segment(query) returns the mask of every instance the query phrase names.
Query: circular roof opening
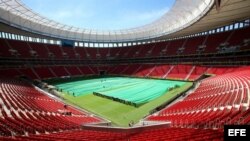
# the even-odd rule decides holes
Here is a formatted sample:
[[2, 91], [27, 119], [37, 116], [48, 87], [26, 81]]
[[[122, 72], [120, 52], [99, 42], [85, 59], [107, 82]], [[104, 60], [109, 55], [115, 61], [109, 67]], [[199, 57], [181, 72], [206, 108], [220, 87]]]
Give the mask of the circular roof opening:
[[64, 24], [71, 25], [77, 27], [92, 29], [103, 30], [112, 30], [127, 29], [146, 25], [160, 18], [170, 10], [176, 0], [69, 0], [62, 0], [58, 1], [50, 0], [22, 0], [24, 4], [31, 8], [34, 11], [44, 16]]
[[[43, 16], [37, 11], [35, 12], [26, 5], [20, 0], [2, 0], [2, 4], [0, 5], [1, 21], [16, 27], [29, 31], [58, 38], [72, 40], [94, 42], [124, 42], [135, 41], [150, 40], [167, 35], [171, 34], [186, 28], [190, 26], [194, 23], [198, 21], [210, 10], [214, 3], [214, 0], [192, 0], [192, 2], [185, 0], [175, 0], [173, 7], [166, 13], [162, 12], [164, 15], [157, 17], [155, 21], [148, 23], [142, 22], [143, 25], [131, 28], [127, 27], [116, 27], [120, 30], [115, 30], [113, 25], [111, 30], [106, 30], [103, 28], [104, 24], [103, 22], [94, 22], [102, 25], [101, 29], [92, 28], [88, 28], [80, 22], [81, 23], [81, 27], [70, 25], [64, 22], [59, 22], [54, 18], [50, 18]], [[54, 6], [49, 9], [56, 9], [57, 5], [55, 5], [49, 1], [41, 0], [41, 5], [39, 4], [43, 8], [42, 3], [48, 3]], [[68, 5], [67, 9], [73, 11], [77, 8], [70, 8]], [[115, 12], [108, 14], [112, 17], [115, 17]], [[82, 21], [78, 16], [76, 21]], [[55, 18], [56, 17], [60, 17], [60, 14], [56, 14]], [[118, 22], [119, 24], [124, 26], [124, 23]], [[74, 6], [79, 5], [75, 1]], [[131, 17], [127, 21], [132, 22]], [[85, 23], [93, 22], [93, 19]], [[61, 14], [66, 17], [67, 17], [67, 14]], [[138, 21], [139, 17], [134, 19]], [[102, 2], [97, 4], [102, 5]], [[75, 21], [73, 20], [65, 20], [68, 21]], [[102, 18], [95, 17], [95, 18], [100, 19]], [[113, 24], [116, 22], [109, 22]], [[142, 2], [141, 5], [145, 5]], [[70, 14], [68, 17], [72, 17]], [[154, 17], [153, 15], [148, 17]], [[121, 0], [115, 0], [118, 1], [123, 1]], [[64, 1], [59, 1], [62, 3]]]

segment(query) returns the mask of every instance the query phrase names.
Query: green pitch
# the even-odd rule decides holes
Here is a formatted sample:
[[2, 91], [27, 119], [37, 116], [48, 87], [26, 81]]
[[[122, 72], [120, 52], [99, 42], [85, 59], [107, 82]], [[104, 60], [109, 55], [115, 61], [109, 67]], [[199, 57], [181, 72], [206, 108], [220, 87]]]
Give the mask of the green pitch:
[[143, 104], [148, 102], [166, 93], [171, 87], [175, 87], [176, 85], [181, 86], [186, 82], [176, 81], [165, 80], [147, 79], [136, 78], [116, 77], [112, 77], [110, 78], [100, 78], [85, 80], [70, 82], [61, 84], [57, 84], [56, 86], [64, 91], [73, 94], [74, 92], [74, 96], [79, 96], [88, 94], [92, 94], [93, 92], [97, 92], [104, 95], [120, 99], [138, 104]]
[[[55, 86], [63, 90], [62, 95], [66, 100], [68, 102], [78, 106], [84, 109], [111, 121], [115, 124], [119, 126], [127, 126], [130, 121], [137, 122], [145, 116], [149, 114], [149, 112], [163, 103], [174, 97], [181, 92], [189, 88], [193, 83], [178, 81], [163, 80], [151, 79], [131, 78], [121, 77], [111, 77], [109, 78], [99, 78], [60, 83], [55, 84]], [[135, 102], [139, 103], [143, 103], [143, 105], [139, 107], [135, 107], [118, 102], [105, 98], [104, 98], [91, 94], [95, 91], [107, 95], [117, 97], [121, 99], [129, 100]], [[177, 85], [181, 86], [170, 91], [168, 91], [169, 88]]]

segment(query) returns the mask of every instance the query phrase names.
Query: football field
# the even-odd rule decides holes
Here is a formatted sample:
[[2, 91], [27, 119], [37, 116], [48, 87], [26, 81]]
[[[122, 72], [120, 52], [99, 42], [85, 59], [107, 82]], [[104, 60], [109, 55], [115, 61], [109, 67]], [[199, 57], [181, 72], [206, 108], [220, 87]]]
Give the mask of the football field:
[[[111, 121], [115, 124], [121, 126], [127, 126], [130, 121], [136, 122], [148, 114], [149, 112], [163, 103], [174, 97], [181, 92], [189, 88], [193, 84], [189, 82], [177, 81], [166, 80], [152, 79], [134, 78], [120, 77], [106, 77], [104, 78], [100, 78], [86, 79], [68, 82], [64, 82], [53, 84], [58, 88], [63, 90], [62, 95], [66, 100], [68, 102], [84, 109], [102, 117]], [[109, 96], [136, 103], [142, 106], [136, 107], [128, 105], [109, 99], [93, 95], [93, 92], [97, 92], [107, 96]]]

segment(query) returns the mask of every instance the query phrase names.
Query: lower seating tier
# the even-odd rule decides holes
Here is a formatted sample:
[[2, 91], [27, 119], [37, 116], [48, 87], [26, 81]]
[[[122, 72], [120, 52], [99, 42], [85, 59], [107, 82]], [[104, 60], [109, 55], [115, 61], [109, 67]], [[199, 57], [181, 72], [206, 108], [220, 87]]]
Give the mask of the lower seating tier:
[[104, 131], [81, 130], [63, 131], [65, 132], [47, 134], [33, 135], [27, 137], [27, 136], [5, 137], [0, 137], [0, 139], [17, 141], [18, 140], [26, 140], [31, 141], [48, 140], [46, 141], [53, 140], [58, 140], [79, 141], [133, 141], [143, 141], [147, 140], [154, 141], [159, 141], [166, 140], [171, 141], [190, 140], [194, 140], [198, 141], [205, 140], [211, 140], [218, 141], [223, 140], [223, 131], [221, 130], [202, 129], [184, 128], [163, 128], [165, 129], [160, 128], [162, 129], [146, 130], [135, 133], [124, 133], [120, 132]]

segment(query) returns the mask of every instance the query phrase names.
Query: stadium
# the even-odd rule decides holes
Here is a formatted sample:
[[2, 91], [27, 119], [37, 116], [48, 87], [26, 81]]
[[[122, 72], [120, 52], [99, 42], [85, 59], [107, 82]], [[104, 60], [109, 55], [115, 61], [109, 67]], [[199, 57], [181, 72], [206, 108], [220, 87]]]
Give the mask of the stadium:
[[26, 140], [31, 141], [44, 140], [115, 141], [143, 141], [148, 140], [152, 141], [181, 140], [225, 140], [226, 125], [248, 126], [250, 123], [250, 0], [175, 0], [173, 6], [158, 19], [140, 26], [124, 29], [109, 29], [105, 30], [84, 28], [68, 25], [42, 15], [28, 7], [23, 0], [0, 0], [0, 140]]

